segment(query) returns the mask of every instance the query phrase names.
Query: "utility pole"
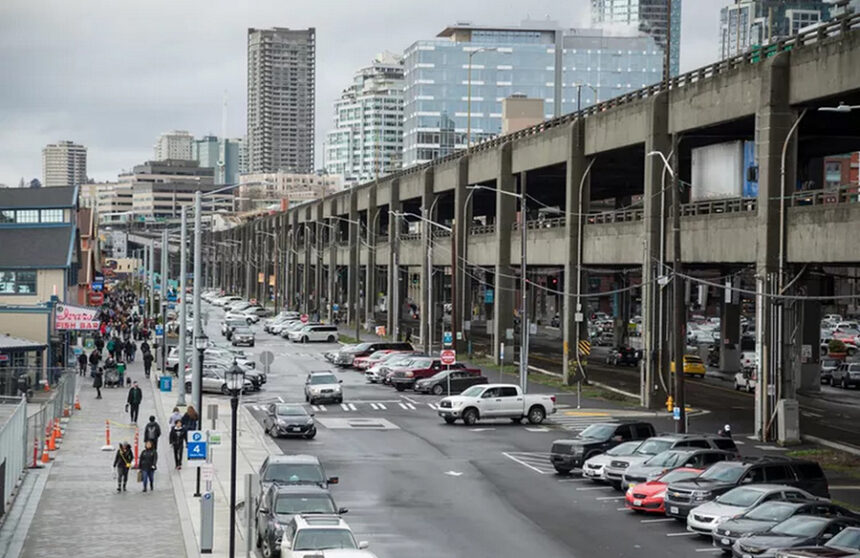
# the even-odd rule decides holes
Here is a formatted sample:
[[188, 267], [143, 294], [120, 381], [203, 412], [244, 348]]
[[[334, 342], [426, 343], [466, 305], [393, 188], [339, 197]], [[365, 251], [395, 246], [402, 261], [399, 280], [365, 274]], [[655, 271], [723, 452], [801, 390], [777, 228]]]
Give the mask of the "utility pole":
[[527, 282], [526, 271], [527, 253], [526, 198], [526, 172], [521, 173], [520, 194], [520, 219], [521, 241], [521, 316], [520, 324], [521, 328], [521, 337], [520, 358], [521, 362], [520, 379], [522, 392], [526, 394], [528, 383], [528, 359], [529, 329], [527, 299]]
[[[202, 334], [201, 301], [200, 297], [201, 291], [201, 275], [202, 207], [201, 194], [199, 190], [195, 194], [194, 250], [193, 261], [193, 317], [194, 321], [193, 332], [195, 342]], [[202, 413], [202, 401], [201, 384], [202, 370], [199, 358], [194, 358], [192, 369], [192, 401], [198, 413]], [[184, 389], [184, 382], [181, 389]]]
[[155, 258], [155, 250], [154, 248], [155, 240], [150, 240], [149, 247], [149, 265], [150, 267], [149, 278], [150, 305], [149, 314], [150, 319], [154, 317], [155, 307], [155, 265], [154, 256]]
[[186, 283], [187, 271], [187, 206], [183, 206], [181, 210], [180, 265], [179, 290], [180, 316], [180, 325], [178, 355], [177, 373], [178, 393], [177, 406], [186, 406], [185, 393], [185, 383], [186, 347], [187, 335], [186, 331], [187, 325]]
[[664, 89], [669, 90], [669, 82], [671, 75], [671, 46], [672, 37], [671, 28], [672, 0], [666, 0], [666, 41], [664, 49], [664, 62], [663, 75]]
[[673, 354], [675, 372], [675, 397], [674, 404], [680, 414], [676, 418], [675, 431], [681, 433], [686, 433], [686, 424], [684, 362], [685, 335], [684, 334], [686, 322], [684, 300], [684, 285], [681, 279], [682, 268], [681, 257], [680, 211], [681, 197], [679, 188], [678, 147], [678, 136], [673, 137], [672, 166], [674, 170], [672, 177], [673, 223]]
[[165, 227], [162, 231], [162, 247], [161, 270], [161, 296], [160, 303], [162, 331], [161, 348], [161, 362], [162, 374], [167, 375], [166, 365], [167, 311], [167, 297], [168, 267], [169, 263], [168, 254], [168, 231]]

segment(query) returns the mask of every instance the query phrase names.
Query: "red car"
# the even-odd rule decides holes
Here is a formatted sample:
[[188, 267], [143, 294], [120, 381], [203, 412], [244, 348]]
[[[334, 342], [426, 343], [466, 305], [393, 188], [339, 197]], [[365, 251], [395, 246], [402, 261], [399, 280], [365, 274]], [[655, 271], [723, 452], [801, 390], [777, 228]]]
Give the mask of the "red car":
[[353, 367], [362, 370], [369, 368], [380, 361], [385, 356], [396, 351], [392, 349], [387, 349], [383, 350], [379, 350], [367, 356], [357, 357], [353, 360]]
[[656, 513], [661, 515], [665, 514], [664, 499], [668, 483], [694, 478], [702, 473], [704, 469], [688, 468], [679, 468], [670, 471], [652, 481], [635, 485], [626, 491], [626, 508], [638, 512]]
[[397, 391], [403, 391], [408, 388], [413, 388], [416, 381], [420, 379], [429, 378], [446, 369], [453, 369], [480, 376], [482, 372], [478, 369], [472, 368], [467, 368], [463, 363], [456, 363], [449, 366], [442, 364], [440, 359], [431, 357], [417, 357], [404, 366], [394, 367], [389, 378], [390, 383], [395, 387]]

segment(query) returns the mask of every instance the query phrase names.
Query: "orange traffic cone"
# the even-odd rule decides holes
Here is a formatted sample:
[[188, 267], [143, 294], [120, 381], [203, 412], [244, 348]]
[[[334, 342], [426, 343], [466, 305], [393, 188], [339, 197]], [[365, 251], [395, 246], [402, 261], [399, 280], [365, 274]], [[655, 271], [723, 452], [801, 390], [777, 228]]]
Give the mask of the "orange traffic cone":
[[81, 410], [81, 405], [79, 400], [79, 396], [76, 395], [75, 399], [74, 408], [76, 410]]
[[44, 385], [43, 389], [45, 392], [49, 392], [50, 390], [50, 386], [48, 382], [45, 382]]
[[43, 447], [43, 452], [41, 458], [41, 462], [44, 463], [48, 463], [50, 460], [50, 455], [49, 455], [47, 447], [45, 447], [44, 449]]
[[62, 431], [60, 427], [60, 422], [55, 420], [53, 432], [53, 436], [56, 440], [60, 440], [64, 437]]
[[46, 450], [49, 451], [56, 451], [57, 448], [55, 438], [52, 431], [52, 433], [46, 440]]
[[64, 406], [63, 415], [65, 417], [70, 417], [70, 409], [68, 405], [66, 405]]

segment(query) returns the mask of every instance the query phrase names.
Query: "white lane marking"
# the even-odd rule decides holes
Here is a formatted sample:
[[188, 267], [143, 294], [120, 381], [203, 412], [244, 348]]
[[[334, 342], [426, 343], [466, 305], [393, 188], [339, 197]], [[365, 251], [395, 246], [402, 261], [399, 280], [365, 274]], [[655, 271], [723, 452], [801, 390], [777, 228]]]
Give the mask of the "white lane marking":
[[819, 417], [817, 418], [824, 417], [822, 416], [824, 415], [810, 411], [803, 410], [805, 411], [801, 411], [802, 415], [806, 416]]
[[625, 496], [610, 496], [606, 497], [597, 497], [596, 500], [599, 501], [604, 501], [621, 500], [625, 499]]
[[699, 535], [699, 533], [693, 532], [677, 532], [675, 533], [667, 533], [666, 536], [668, 537], [689, 536], [695, 536]]
[[416, 410], [416, 408], [413, 404], [409, 403], [407, 403], [406, 406], [411, 410]]
[[317, 409], [324, 412], [328, 410], [326, 405], [319, 405]]
[[382, 403], [378, 403], [377, 406], [378, 404], [379, 409], [384, 410], [386, 410], [386, 406]]
[[551, 474], [551, 471], [545, 471], [538, 468], [529, 464], [524, 461], [505, 452], [502, 453], [502, 454], [515, 462], [520, 464], [540, 474]]
[[408, 396], [405, 395], [401, 396], [401, 397], [405, 399], [411, 403], [416, 404], [420, 404], [420, 402]]
[[473, 432], [478, 432], [493, 431], [496, 429], [494, 428], [473, 428], [469, 430]]
[[551, 431], [547, 428], [543, 427], [526, 427], [525, 430], [531, 432], [547, 432]]
[[349, 409], [353, 411], [357, 411], [355, 404], [350, 403], [349, 405], [348, 403]]
[[258, 405], [252, 405], [252, 408], [257, 411], [260, 411], [261, 409], [262, 408]]
[[280, 403], [284, 403], [284, 401], [281, 396], [278, 396], [278, 399]]
[[626, 511], [624, 512], [631, 511], [628, 508], [624, 507], [619, 507], [621, 508], [616, 508], [616, 511]]
[[405, 410], [407, 409], [406, 405], [403, 403], [399, 403], [400, 407]]
[[444, 473], [447, 475], [448, 475], [456, 477], [462, 476], [463, 474], [462, 472], [452, 471], [454, 470], [450, 470]]
[[348, 411], [350, 410], [347, 404], [343, 403], [342, 402], [341, 406], [344, 411]]
[[646, 524], [651, 523], [674, 522], [676, 520], [673, 518], [660, 518], [658, 519], [646, 519], [640, 520], [640, 523]]
[[788, 451], [788, 449], [790, 448], [767, 445], [756, 445], [755, 447], [758, 449], [764, 450], [777, 451]]
[[584, 478], [580, 477], [581, 478], [576, 478], [560, 479], [556, 482], [564, 483], [577, 482], [581, 482], [589, 480], [589, 479]]
[[378, 410], [377, 404], [373, 403], [370, 403], [371, 408], [374, 410]]
[[721, 553], [723, 549], [717, 548], [700, 548], [695, 550], [696, 552], [713, 553]]
[[434, 411], [438, 410], [438, 409], [434, 404], [430, 403], [426, 404], [432, 409], [430, 410], [434, 410]]
[[606, 485], [608, 486], [581, 487], [576, 489], [578, 491], [583, 491], [602, 490], [611, 489], [614, 487]]

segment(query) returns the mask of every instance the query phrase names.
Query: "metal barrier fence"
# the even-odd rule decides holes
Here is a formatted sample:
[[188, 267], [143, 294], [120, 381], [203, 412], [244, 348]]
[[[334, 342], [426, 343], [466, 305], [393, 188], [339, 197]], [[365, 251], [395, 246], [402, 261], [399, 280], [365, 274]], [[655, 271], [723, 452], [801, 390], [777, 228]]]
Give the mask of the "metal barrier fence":
[[25, 438], [27, 431], [27, 403], [23, 397], [7, 396], [0, 396], [0, 410], [4, 421], [0, 429], [0, 462], [5, 472], [2, 480], [3, 508], [3, 514], [7, 512], [15, 492], [15, 488], [28, 465]]

